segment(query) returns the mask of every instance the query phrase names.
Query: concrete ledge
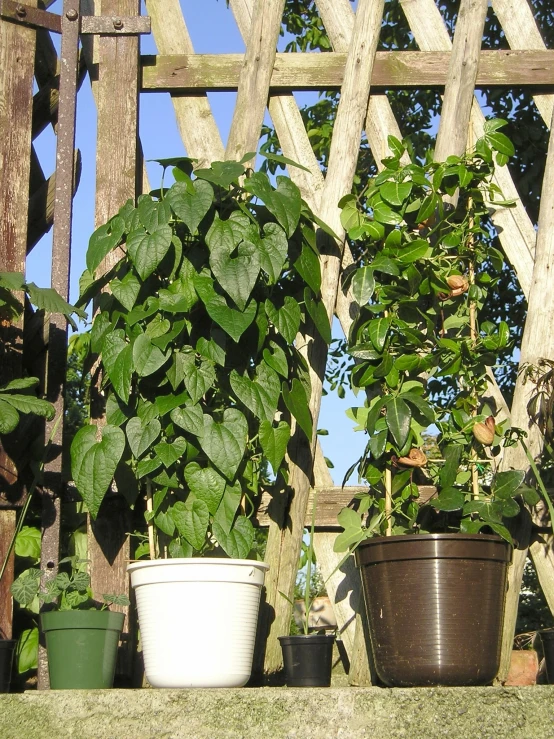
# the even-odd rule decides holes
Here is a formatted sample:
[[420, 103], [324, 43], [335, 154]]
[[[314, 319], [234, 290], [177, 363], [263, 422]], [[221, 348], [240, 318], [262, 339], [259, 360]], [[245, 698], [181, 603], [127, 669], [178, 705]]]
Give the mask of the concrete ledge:
[[346, 688], [308, 689], [264, 688], [233, 690], [133, 690], [29, 692], [22, 694], [0, 695], [0, 739], [26, 739], [32, 737], [52, 739], [71, 737], [82, 739], [210, 739], [218, 737], [233, 739], [321, 739], [370, 737], [376, 739], [451, 737], [463, 739], [544, 739], [554, 737], [554, 685], [520, 688], [439, 688], [417, 689]]

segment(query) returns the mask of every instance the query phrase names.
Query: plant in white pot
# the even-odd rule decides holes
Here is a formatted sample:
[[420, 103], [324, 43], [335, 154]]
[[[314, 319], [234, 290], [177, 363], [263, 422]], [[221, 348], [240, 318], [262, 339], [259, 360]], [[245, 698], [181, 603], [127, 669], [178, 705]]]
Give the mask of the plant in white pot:
[[[352, 415], [370, 437], [362, 458], [353, 466], [370, 486], [360, 498], [357, 510], [346, 508], [338, 516], [344, 528], [335, 545], [337, 552], [355, 548], [365, 590], [376, 670], [383, 682], [390, 686], [490, 684], [498, 670], [507, 568], [512, 555], [508, 520], [519, 514], [523, 502], [533, 505], [539, 499], [535, 490], [523, 486], [524, 471], [497, 471], [502, 446], [511, 442], [495, 419], [495, 410], [486, 400], [489, 371], [510, 347], [508, 325], [481, 319], [487, 295], [498, 284], [503, 257], [491, 244], [488, 217], [491, 200], [504, 207], [493, 181], [494, 159], [504, 165], [513, 146], [499, 130], [503, 121], [488, 121], [474, 152], [439, 162], [400, 164], [406, 146], [391, 137], [392, 156], [385, 161], [386, 168], [369, 183], [361, 204], [351, 195], [343, 200], [343, 221], [351, 239], [368, 239], [363, 265], [352, 274], [352, 286], [361, 308], [350, 336], [350, 352], [358, 361], [351, 374], [353, 386], [367, 391], [366, 406], [352, 410]], [[423, 433], [433, 423], [438, 429], [438, 455], [425, 455]], [[417, 482], [436, 487], [430, 499], [420, 498]]]
[[[269, 462], [275, 474], [286, 479], [285, 455], [291, 432], [291, 415], [296, 419], [297, 433], [312, 434], [312, 421], [308, 406], [310, 392], [307, 366], [294, 344], [298, 332], [319, 331], [330, 340], [330, 326], [318, 294], [321, 280], [313, 216], [290, 179], [278, 176], [276, 188], [262, 172], [247, 177], [242, 163], [214, 163], [211, 168], [193, 171], [189, 160], [162, 160], [162, 167], [173, 166], [176, 181], [170, 188], [139, 197], [136, 207], [130, 201], [92, 236], [87, 255], [87, 270], [82, 280], [82, 302], [96, 297], [99, 306], [91, 331], [91, 349], [99, 355], [106, 398], [106, 424], [99, 433], [93, 425], [79, 430], [72, 445], [72, 476], [93, 518], [114, 476], [118, 489], [130, 497], [144, 491], [151, 560], [129, 565], [136, 596], [147, 679], [154, 687], [243, 686], [250, 676], [259, 600], [267, 564], [248, 559], [255, 538], [251, 520], [260, 494], [260, 480]], [[102, 278], [95, 277], [104, 256], [123, 245], [121, 260]]]

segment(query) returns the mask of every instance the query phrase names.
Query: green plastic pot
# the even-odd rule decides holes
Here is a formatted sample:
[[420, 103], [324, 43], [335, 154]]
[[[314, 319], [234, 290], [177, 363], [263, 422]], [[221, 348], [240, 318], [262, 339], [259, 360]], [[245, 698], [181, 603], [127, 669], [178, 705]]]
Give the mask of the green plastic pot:
[[56, 611], [42, 613], [41, 618], [41, 627], [46, 639], [50, 682], [51, 689], [98, 689], [111, 688], [113, 684], [119, 639], [123, 626], [124, 614], [108, 611], [86, 610]]

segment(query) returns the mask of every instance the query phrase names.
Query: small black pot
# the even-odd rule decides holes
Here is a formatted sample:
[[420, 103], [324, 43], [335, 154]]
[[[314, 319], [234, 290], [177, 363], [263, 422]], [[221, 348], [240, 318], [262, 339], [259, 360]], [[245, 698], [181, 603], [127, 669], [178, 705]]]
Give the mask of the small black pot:
[[329, 687], [331, 680], [332, 657], [335, 635], [313, 634], [308, 635], [286, 636], [279, 637], [283, 654], [286, 682], [288, 687]]
[[0, 640], [0, 693], [9, 693], [10, 689], [11, 676], [14, 652], [16, 644], [16, 640]]
[[554, 684], [554, 628], [540, 632], [543, 648], [548, 684]]

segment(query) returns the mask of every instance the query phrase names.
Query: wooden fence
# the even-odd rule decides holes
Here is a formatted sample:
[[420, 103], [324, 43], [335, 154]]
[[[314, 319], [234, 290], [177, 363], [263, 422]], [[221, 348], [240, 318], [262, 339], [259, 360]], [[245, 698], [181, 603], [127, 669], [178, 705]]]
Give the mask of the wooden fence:
[[[333, 48], [331, 53], [276, 53], [285, 0], [230, 0], [229, 24], [235, 21], [247, 47], [244, 55], [195, 55], [179, 0], [145, 0], [158, 55], [139, 56], [139, 34], [147, 31], [148, 21], [139, 18], [139, 0], [80, 0], [64, 0], [61, 17], [45, 12], [53, 0], [28, 0], [26, 4], [0, 0], [0, 120], [2, 163], [0, 178], [0, 250], [2, 271], [24, 271], [26, 255], [54, 222], [53, 287], [68, 297], [70, 250], [71, 196], [78, 182], [79, 156], [74, 150], [74, 112], [78, 81], [88, 72], [98, 110], [96, 169], [96, 222], [103, 223], [128, 199], [149, 188], [141, 157], [138, 106], [140, 92], [169, 91], [187, 154], [203, 165], [214, 160], [237, 159], [258, 148], [263, 117], [268, 109], [284, 154], [308, 169], [291, 168], [290, 175], [313, 210], [341, 236], [333, 253], [322, 257], [322, 297], [329, 316], [335, 313], [347, 335], [352, 322], [354, 302], [340, 287], [340, 272], [353, 262], [340, 222], [338, 200], [351, 190], [363, 130], [378, 165], [388, 153], [387, 136], [403, 137], [384, 91], [394, 88], [443, 87], [444, 95], [435, 157], [463, 154], [468, 140], [482, 136], [485, 118], [474, 93], [477, 86], [530, 87], [539, 112], [551, 130], [554, 105], [554, 52], [546, 49], [526, 0], [493, 0], [492, 7], [511, 49], [502, 51], [481, 51], [488, 0], [461, 0], [453, 39], [434, 0], [399, 0], [419, 51], [377, 51], [385, 0], [359, 0], [355, 14], [349, 0], [316, 0], [316, 6]], [[495, 177], [505, 197], [516, 199], [516, 208], [501, 208], [493, 215], [505, 253], [515, 270], [529, 307], [521, 351], [521, 363], [536, 363], [539, 358], [554, 360], [554, 294], [548, 282], [554, 255], [554, 142], [551, 138], [546, 164], [538, 232], [528, 217], [506, 166], [499, 168]], [[274, 612], [274, 621], [261, 617], [262, 649], [258, 654], [257, 671], [276, 672], [281, 660], [277, 637], [288, 630], [291, 608], [278, 592], [292, 593], [311, 488], [333, 486], [314, 437], [294, 452], [299, 464], [290, 471], [291, 497], [278, 520], [269, 523], [267, 559], [271, 564], [265, 599]], [[131, 554], [125, 517], [115, 495], [88, 534], [93, 590], [103, 592], [128, 591], [125, 565]], [[351, 681], [358, 685], [370, 680], [358, 609], [359, 583], [350, 563], [329, 577], [328, 588], [351, 664]], [[334, 89], [341, 90], [325, 178], [316, 159], [292, 91]], [[60, 454], [49, 464], [42, 496], [44, 505], [42, 564], [53, 577], [58, 563], [61, 487]], [[8, 449], [2, 455], [2, 489], [0, 493], [0, 557], [13, 530], [16, 510], [26, 493]], [[45, 393], [60, 408], [66, 328], [52, 319], [43, 335], [48, 351]], [[530, 540], [528, 531], [522, 531], [510, 578], [501, 678], [505, 675], [514, 632], [520, 582]], [[527, 403], [535, 385], [520, 376], [510, 410], [492, 376], [490, 392], [515, 425], [529, 430], [532, 453], [539, 455], [542, 441], [528, 422]], [[214, 121], [206, 91], [238, 90], [230, 134], [225, 145]], [[58, 134], [57, 172], [46, 179], [31, 142], [49, 124]], [[531, 544], [530, 551], [547, 599], [554, 612], [554, 558], [552, 548]], [[326, 356], [326, 345], [316, 342], [311, 353], [311, 415], [318, 420]], [[323, 529], [317, 533], [317, 557], [325, 577], [334, 571], [338, 560], [332, 551], [333, 533]], [[12, 622], [7, 577], [0, 589], [0, 627], [9, 636]], [[21, 336], [12, 337], [16, 358], [2, 367], [3, 381], [20, 372]], [[133, 670], [133, 632], [131, 624], [122, 669], [130, 678]], [[528, 467], [517, 450], [507, 450], [505, 466]], [[47, 29], [62, 33], [62, 54], [59, 60]], [[43, 659], [39, 669], [39, 686], [47, 686]], [[33, 97], [33, 78], [39, 90]], [[61, 428], [55, 440], [60, 448]]]

